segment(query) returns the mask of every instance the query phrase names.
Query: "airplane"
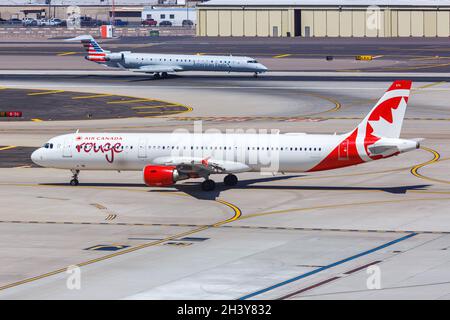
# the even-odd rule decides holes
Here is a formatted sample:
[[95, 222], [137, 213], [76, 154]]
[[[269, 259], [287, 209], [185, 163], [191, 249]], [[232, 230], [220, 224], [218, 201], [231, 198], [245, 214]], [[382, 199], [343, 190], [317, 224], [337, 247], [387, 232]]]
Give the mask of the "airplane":
[[104, 65], [108, 67], [125, 69], [131, 71], [153, 74], [156, 79], [168, 77], [168, 73], [187, 71], [215, 71], [238, 72], [248, 72], [253, 73], [256, 78], [259, 74], [268, 71], [266, 67], [253, 58], [242, 56], [190, 55], [167, 54], [133, 53], [130, 51], [114, 52], [103, 50], [91, 35], [81, 35], [74, 38], [64, 40], [67, 41], [81, 41], [88, 54], [84, 59]]
[[356, 128], [347, 133], [330, 135], [320, 134], [290, 133], [280, 134], [236, 133], [230, 134], [177, 132], [169, 133], [74, 133], [58, 136], [51, 139], [31, 155], [31, 160], [39, 166], [71, 170], [73, 176], [70, 184], [74, 186], [79, 185], [78, 176], [81, 170], [142, 170], [145, 184], [154, 187], [169, 187], [182, 180], [193, 178], [204, 178], [201, 187], [204, 191], [214, 190], [215, 182], [209, 178], [211, 174], [225, 174], [224, 182], [225, 186], [235, 186], [238, 182], [237, 173], [269, 169], [275, 172], [311, 172], [336, 169], [387, 158], [419, 148], [421, 139], [407, 140], [399, 138], [412, 83], [408, 80], [398, 80], [393, 83], [374, 107]]

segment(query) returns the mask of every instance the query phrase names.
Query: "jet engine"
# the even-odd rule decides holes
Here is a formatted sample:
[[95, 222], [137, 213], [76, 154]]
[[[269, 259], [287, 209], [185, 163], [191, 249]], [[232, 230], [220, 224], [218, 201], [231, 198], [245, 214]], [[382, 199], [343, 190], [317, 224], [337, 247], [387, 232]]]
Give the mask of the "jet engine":
[[187, 175], [181, 174], [178, 171], [175, 166], [165, 166], [149, 165], [144, 168], [143, 173], [144, 181], [147, 186], [156, 186], [161, 187], [174, 185], [176, 181], [187, 179], [189, 178]]
[[130, 53], [130, 51], [126, 51], [122, 52], [114, 53], [109, 53], [105, 56], [105, 60], [108, 61], [117, 62], [126, 60], [125, 59], [125, 54]]

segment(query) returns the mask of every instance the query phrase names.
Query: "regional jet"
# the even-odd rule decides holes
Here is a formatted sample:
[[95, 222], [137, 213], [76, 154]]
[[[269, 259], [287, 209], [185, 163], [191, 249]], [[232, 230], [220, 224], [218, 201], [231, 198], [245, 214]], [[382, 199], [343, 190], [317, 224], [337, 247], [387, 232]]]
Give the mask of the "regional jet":
[[31, 154], [31, 160], [39, 166], [71, 170], [73, 176], [70, 184], [74, 186], [78, 185], [78, 176], [81, 170], [141, 170], [146, 185], [154, 187], [170, 187], [178, 181], [193, 178], [204, 178], [201, 186], [203, 190], [208, 191], [215, 189], [215, 182], [209, 178], [211, 174], [225, 174], [224, 185], [233, 186], [238, 183], [237, 173], [253, 171], [292, 172], [311, 172], [336, 169], [388, 158], [419, 148], [420, 139], [408, 140], [399, 138], [411, 87], [411, 81], [402, 80], [394, 82], [374, 107], [356, 128], [344, 134], [325, 135], [298, 133], [273, 134], [241, 133], [230, 134], [177, 132], [171, 133], [82, 133], [78, 132], [54, 137]]
[[186, 71], [212, 71], [235, 72], [242, 72], [253, 73], [255, 77], [259, 74], [268, 71], [266, 67], [253, 58], [240, 56], [196, 55], [155, 54], [147, 53], [132, 53], [131, 51], [113, 52], [103, 50], [91, 35], [81, 35], [64, 41], [81, 41], [87, 52], [85, 59], [109, 67], [125, 69], [131, 71], [153, 74], [155, 78], [167, 77], [168, 73], [172, 73]]

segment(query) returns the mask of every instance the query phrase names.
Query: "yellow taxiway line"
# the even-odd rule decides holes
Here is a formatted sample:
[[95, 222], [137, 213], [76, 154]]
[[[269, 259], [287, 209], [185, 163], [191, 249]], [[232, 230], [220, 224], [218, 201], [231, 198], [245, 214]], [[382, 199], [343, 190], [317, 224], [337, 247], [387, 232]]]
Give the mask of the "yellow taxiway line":
[[423, 89], [438, 85], [443, 84], [447, 83], [445, 82], [447, 81], [439, 81], [441, 82], [436, 82], [424, 85], [417, 88], [418, 89]]
[[72, 97], [72, 99], [86, 99], [97, 98], [104, 97], [113, 96], [113, 94], [96, 94], [94, 95], [77, 96]]
[[278, 58], [276, 59], [281, 58], [287, 57], [293, 55], [291, 54], [282, 54], [278, 55], [272, 57], [274, 58]]
[[79, 52], [61, 52], [63, 53], [58, 53], [57, 56], [64, 56], [76, 54]]
[[[81, 267], [86, 266], [91, 264], [109, 259], [149, 247], [155, 246], [163, 243], [169, 241], [188, 236], [210, 228], [234, 221], [241, 216], [241, 210], [236, 206], [230, 203], [220, 199], [216, 199], [215, 201], [225, 205], [233, 210], [233, 217], [216, 223], [212, 225], [206, 225], [195, 228], [195, 229], [180, 233], [158, 240], [132, 247], [110, 254], [98, 258], [92, 259], [78, 264], [75, 266]], [[29, 278], [5, 285], [0, 287], [0, 291], [45, 278], [58, 274], [66, 272], [68, 267], [64, 267], [41, 275]]]
[[45, 95], [50, 94], [55, 94], [64, 92], [64, 90], [49, 90], [51, 91], [37, 92], [26, 94], [29, 96]]
[[5, 146], [7, 147], [2, 147], [1, 146], [0, 151], [12, 149], [18, 147], [16, 146]]
[[150, 99], [148, 99], [142, 98], [144, 99], [140, 99], [124, 100], [116, 100], [107, 102], [107, 104], [124, 104], [129, 103], [146, 102], [151, 102], [154, 100]]
[[443, 180], [429, 177], [423, 175], [419, 173], [419, 169], [423, 168], [424, 167], [435, 163], [439, 161], [440, 157], [440, 154], [436, 151], [432, 149], [425, 147], [421, 147], [421, 149], [422, 149], [429, 152], [433, 154], [433, 159], [429, 160], [429, 161], [419, 164], [411, 168], [410, 172], [416, 177], [430, 181], [448, 184], [450, 184], [450, 181]]

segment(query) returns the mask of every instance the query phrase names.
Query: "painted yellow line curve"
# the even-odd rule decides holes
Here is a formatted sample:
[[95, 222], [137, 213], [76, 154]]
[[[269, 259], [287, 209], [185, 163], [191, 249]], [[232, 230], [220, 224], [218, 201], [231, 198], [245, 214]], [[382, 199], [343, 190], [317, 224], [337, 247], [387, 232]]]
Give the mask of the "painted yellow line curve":
[[315, 113], [305, 115], [301, 115], [299, 116], [306, 117], [310, 117], [326, 113], [338, 111], [341, 107], [342, 106], [340, 102], [335, 99], [325, 96], [313, 93], [306, 93], [306, 95], [307, 95], [325, 100], [331, 102], [335, 106], [331, 109]]
[[[160, 240], [154, 241], [125, 249], [121, 251], [110, 254], [97, 258], [93, 259], [77, 264], [78, 267], [86, 266], [91, 264], [109, 259], [139, 250], [145, 248], [155, 246], [163, 243], [169, 241], [188, 236], [210, 228], [222, 225], [236, 220], [240, 217], [242, 213], [240, 209], [236, 206], [224, 200], [216, 199], [215, 201], [219, 203], [223, 204], [232, 209], [234, 214], [233, 217], [223, 221], [220, 221], [212, 225], [201, 226], [191, 230], [173, 235]], [[29, 278], [5, 285], [0, 287], [0, 291], [21, 285], [38, 280], [62, 273], [67, 271], [68, 266], [41, 275]]]
[[424, 167], [435, 163], [439, 161], [440, 157], [440, 154], [436, 151], [432, 149], [425, 147], [421, 147], [421, 149], [429, 152], [433, 154], [433, 159], [432, 159], [428, 161], [417, 165], [411, 168], [410, 172], [416, 177], [430, 181], [448, 184], [450, 184], [450, 181], [443, 180], [429, 177], [423, 175], [419, 173], [419, 169], [423, 168]]

